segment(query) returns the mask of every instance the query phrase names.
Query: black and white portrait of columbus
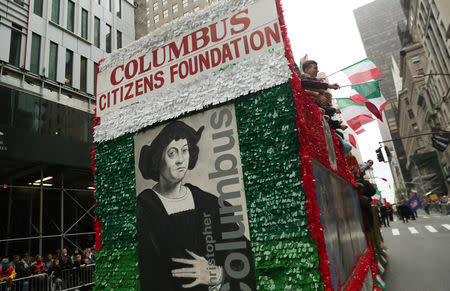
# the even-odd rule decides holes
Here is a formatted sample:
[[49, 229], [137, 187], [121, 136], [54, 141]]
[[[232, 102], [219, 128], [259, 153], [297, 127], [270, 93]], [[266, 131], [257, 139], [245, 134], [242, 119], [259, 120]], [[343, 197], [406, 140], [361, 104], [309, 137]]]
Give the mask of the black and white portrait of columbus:
[[231, 204], [226, 201], [219, 201], [220, 197], [201, 189], [193, 184], [202, 185], [208, 182], [208, 172], [204, 176], [205, 180], [199, 183], [195, 181], [185, 182], [186, 173], [196, 167], [201, 149], [198, 145], [204, 131], [205, 125], [193, 128], [182, 121], [171, 121], [165, 125], [153, 140], [146, 140], [144, 145], [136, 149], [139, 153], [137, 167], [144, 180], [152, 180], [153, 186], [142, 190], [137, 197], [138, 252], [141, 290], [159, 290], [163, 291], [180, 290], [255, 290], [254, 266], [249, 239], [242, 235], [243, 224], [234, 220], [235, 213], [228, 211], [221, 211], [221, 205], [231, 208]]

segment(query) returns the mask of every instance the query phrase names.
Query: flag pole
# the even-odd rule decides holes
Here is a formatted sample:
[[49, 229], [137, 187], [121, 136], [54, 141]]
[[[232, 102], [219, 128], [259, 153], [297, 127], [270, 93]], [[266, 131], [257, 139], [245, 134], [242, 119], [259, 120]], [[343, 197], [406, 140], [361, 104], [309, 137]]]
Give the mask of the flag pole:
[[336, 74], [342, 70], [339, 70], [331, 74], [326, 76], [325, 78], [327, 78], [331, 76]]
[[351, 65], [337, 71], [325, 77], [327, 78], [335, 74], [348, 68], [364, 61], [368, 59], [366, 58], [364, 58], [364, 59]]
[[[340, 86], [340, 88], [352, 86], [366, 84], [366, 83], [375, 82], [371, 80], [372, 81], [365, 82], [354, 84], [352, 84]], [[376, 79], [376, 81], [384, 80], [384, 78], [378, 78], [380, 79]]]

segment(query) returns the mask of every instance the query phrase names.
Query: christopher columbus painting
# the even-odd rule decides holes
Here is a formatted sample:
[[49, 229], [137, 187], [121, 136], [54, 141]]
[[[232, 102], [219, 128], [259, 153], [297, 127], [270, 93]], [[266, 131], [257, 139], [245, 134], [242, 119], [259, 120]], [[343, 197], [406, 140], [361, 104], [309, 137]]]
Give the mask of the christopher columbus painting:
[[[218, 196], [203, 190], [192, 184], [184, 181], [187, 173], [195, 168], [198, 162], [198, 157], [201, 150], [198, 145], [206, 126], [202, 125], [195, 129], [182, 121], [172, 121], [163, 127], [153, 140], [149, 141], [139, 149], [138, 168], [144, 179], [153, 181], [154, 185], [138, 193], [137, 204], [138, 247], [141, 290], [256, 290], [254, 283], [254, 269], [249, 240], [241, 235], [243, 226], [236, 218], [233, 212], [224, 213], [223, 209], [232, 209], [232, 205]], [[204, 179], [208, 179], [207, 172]]]

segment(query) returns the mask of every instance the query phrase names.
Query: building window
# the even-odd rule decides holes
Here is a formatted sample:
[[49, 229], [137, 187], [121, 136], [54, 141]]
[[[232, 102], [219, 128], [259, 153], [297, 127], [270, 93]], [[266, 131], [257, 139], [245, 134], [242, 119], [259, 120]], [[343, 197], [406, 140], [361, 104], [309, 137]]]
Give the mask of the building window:
[[30, 66], [30, 71], [36, 74], [39, 74], [40, 58], [41, 40], [41, 36], [37, 35], [39, 34], [32, 33], [31, 53]]
[[167, 9], [163, 11], [163, 18], [168, 18], [168, 16], [169, 14]]
[[52, 0], [52, 4], [51, 19], [53, 22], [59, 24], [60, 6], [60, 0]]
[[121, 18], [122, 14], [122, 0], [116, 0], [116, 6], [115, 8], [117, 17], [120, 18]]
[[166, 0], [162, 0], [162, 4], [163, 6], [167, 5], [168, 1]]
[[113, 0], [106, 0], [106, 3], [107, 7], [106, 7], [111, 13], [112, 9], [112, 5], [111, 1]]
[[150, 8], [148, 7], [146, 8], [147, 14], [150, 14]]
[[153, 18], [155, 24], [159, 22], [159, 15], [155, 15]]
[[117, 49], [123, 48], [122, 47], [122, 34], [118, 29], [117, 31]]
[[419, 132], [419, 128], [417, 124], [415, 123], [413, 123], [412, 126], [414, 131]]
[[66, 53], [65, 72], [65, 84], [71, 86], [72, 86], [73, 74], [72, 76], [73, 70], [73, 53], [71, 50], [67, 49], [66, 48]]
[[81, 37], [83, 37], [85, 39], [89, 38], [88, 37], [88, 11], [84, 9], [82, 9], [82, 14], [81, 31]]
[[94, 19], [94, 45], [98, 48], [100, 48], [100, 19], [96, 17]]
[[410, 119], [413, 119], [414, 118], [414, 114], [412, 110], [410, 108], [408, 111], [408, 115]]
[[52, 42], [50, 42], [50, 48], [49, 61], [48, 78], [55, 81], [57, 80], [57, 73], [58, 53], [58, 46], [56, 43]]
[[107, 24], [106, 25], [106, 32], [105, 36], [106, 46], [106, 51], [107, 53], [111, 53], [111, 26]]
[[172, 6], [172, 10], [173, 14], [176, 14], [178, 11], [178, 4], [176, 4]]
[[69, 0], [68, 2], [67, 11], [67, 29], [72, 32], [74, 32], [74, 20], [75, 6], [74, 2], [73, 2]]
[[147, 27], [150, 27], [150, 20], [147, 20]]
[[183, 7], [187, 7], [188, 5], [188, 0], [183, 0], [182, 3]]
[[22, 35], [21, 30], [22, 32], [22, 28], [21, 26], [14, 23], [12, 25], [13, 29], [11, 29], [11, 39], [10, 46], [9, 59], [9, 63], [14, 66], [19, 67], [20, 65], [20, 59], [21, 45]]
[[43, 0], [35, 0], [34, 3], [34, 13], [39, 16], [42, 17], [43, 9]]
[[93, 70], [94, 74], [94, 93], [96, 93], [97, 83], [97, 79], [98, 67], [98, 63], [95, 63], [94, 61], [94, 66]]
[[407, 98], [403, 99], [405, 100], [405, 104], [408, 105], [409, 105], [409, 99]]
[[81, 56], [80, 67], [80, 90], [84, 92], [88, 91], [87, 90], [87, 58]]
[[194, 3], [198, 2], [198, 0], [193, 0], [193, 4]]
[[200, 8], [201, 7], [197, 6], [194, 8], [194, 12], [196, 12], [200, 10]]
[[154, 2], [156, 3], [153, 3], [153, 10], [156, 11], [158, 10], [158, 2]]

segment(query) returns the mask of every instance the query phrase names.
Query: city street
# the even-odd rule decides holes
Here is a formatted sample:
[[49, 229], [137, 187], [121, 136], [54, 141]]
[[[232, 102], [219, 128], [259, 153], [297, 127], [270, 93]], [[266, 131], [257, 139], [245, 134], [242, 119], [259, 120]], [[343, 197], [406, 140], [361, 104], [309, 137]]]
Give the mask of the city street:
[[444, 216], [433, 212], [429, 215], [420, 210], [418, 219], [403, 223], [399, 221], [390, 222], [391, 226], [382, 228], [382, 233], [389, 255], [385, 278], [386, 286], [386, 290], [401, 291], [424, 291], [428, 290], [439, 291], [446, 291], [450, 290], [450, 273], [449, 269], [450, 261], [450, 216]]

